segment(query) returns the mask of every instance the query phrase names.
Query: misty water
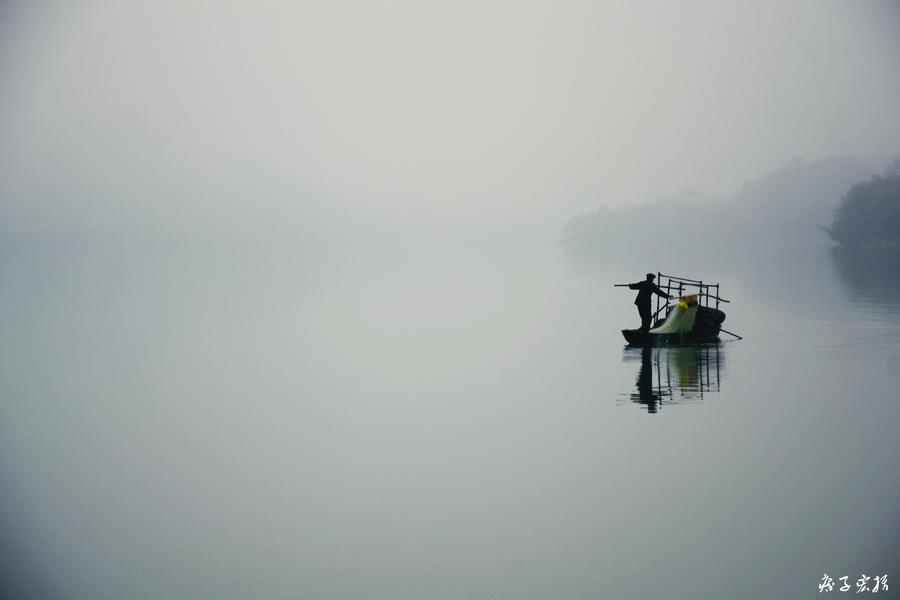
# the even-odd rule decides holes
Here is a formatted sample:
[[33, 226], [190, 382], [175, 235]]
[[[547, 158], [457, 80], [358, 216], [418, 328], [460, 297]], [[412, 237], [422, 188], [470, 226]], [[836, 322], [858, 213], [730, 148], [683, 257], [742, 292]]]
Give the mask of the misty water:
[[[351, 243], [342, 252], [271, 243], [101, 244], [11, 246], [3, 254], [0, 466], [5, 579], [22, 594], [53, 598], [812, 598], [824, 573], [854, 581], [863, 574], [899, 577], [898, 562], [900, 323], [898, 274], [824, 248], [741, 261], [713, 255], [705, 263], [643, 260], [579, 261], [553, 241], [444, 240], [394, 250]], [[611, 285], [641, 279], [647, 270], [721, 281], [727, 329], [745, 337], [710, 346], [645, 350], [626, 347], [619, 330], [639, 324], [631, 292]]]

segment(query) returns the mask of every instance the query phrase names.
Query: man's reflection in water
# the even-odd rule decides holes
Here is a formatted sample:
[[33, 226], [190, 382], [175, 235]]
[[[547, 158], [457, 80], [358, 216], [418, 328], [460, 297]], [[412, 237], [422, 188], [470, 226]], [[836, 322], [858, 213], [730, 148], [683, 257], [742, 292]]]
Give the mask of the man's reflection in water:
[[641, 349], [641, 365], [638, 372], [637, 383], [637, 394], [633, 393], [631, 395], [632, 400], [646, 405], [649, 413], [654, 413], [658, 412], [658, 407], [661, 402], [662, 396], [661, 391], [654, 390], [653, 383], [653, 366], [652, 361], [654, 349], [648, 346]]
[[640, 351], [640, 366], [638, 370], [636, 384], [637, 391], [629, 394], [632, 402], [646, 405], [648, 413], [654, 414], [660, 411], [664, 402], [671, 404], [686, 401], [698, 401], [703, 399], [705, 393], [718, 392], [720, 383], [720, 370], [723, 360], [720, 344], [660, 347], [626, 348], [624, 360], [634, 360]]

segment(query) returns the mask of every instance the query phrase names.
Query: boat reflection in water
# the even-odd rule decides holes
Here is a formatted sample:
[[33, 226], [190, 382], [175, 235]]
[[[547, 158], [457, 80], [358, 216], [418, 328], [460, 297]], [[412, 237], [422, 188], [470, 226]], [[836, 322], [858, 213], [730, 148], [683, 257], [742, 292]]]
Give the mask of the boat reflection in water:
[[632, 402], [646, 405], [648, 413], [658, 413], [664, 404], [674, 404], [702, 401], [705, 394], [716, 393], [720, 391], [720, 371], [724, 362], [724, 354], [721, 343], [692, 345], [657, 347], [625, 347], [623, 361], [628, 362], [640, 362], [636, 380], [636, 391], [627, 395]]

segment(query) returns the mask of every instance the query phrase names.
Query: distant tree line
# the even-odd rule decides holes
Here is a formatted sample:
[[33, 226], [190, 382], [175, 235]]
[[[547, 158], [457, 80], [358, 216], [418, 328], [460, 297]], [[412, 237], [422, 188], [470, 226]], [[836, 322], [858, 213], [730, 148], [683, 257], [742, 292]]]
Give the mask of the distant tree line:
[[883, 176], [875, 175], [868, 181], [855, 184], [843, 197], [835, 211], [832, 227], [827, 230], [832, 239], [844, 245], [900, 248], [900, 161], [897, 161]]

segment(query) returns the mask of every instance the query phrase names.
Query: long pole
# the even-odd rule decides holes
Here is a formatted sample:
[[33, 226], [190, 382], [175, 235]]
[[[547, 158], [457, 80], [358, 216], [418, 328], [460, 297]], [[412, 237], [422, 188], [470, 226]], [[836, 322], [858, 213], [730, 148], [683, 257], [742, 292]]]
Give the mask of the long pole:
[[721, 331], [728, 334], [733, 336], [740, 340], [741, 339], [743, 339], [743, 337], [731, 332], [720, 328], [720, 332]]

